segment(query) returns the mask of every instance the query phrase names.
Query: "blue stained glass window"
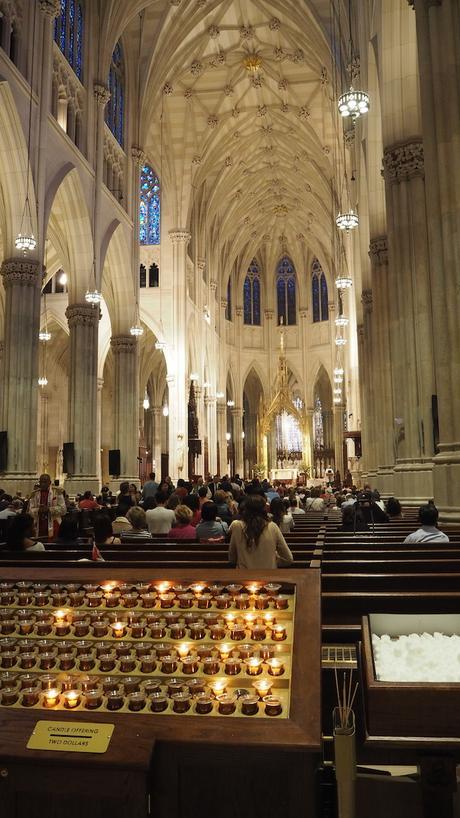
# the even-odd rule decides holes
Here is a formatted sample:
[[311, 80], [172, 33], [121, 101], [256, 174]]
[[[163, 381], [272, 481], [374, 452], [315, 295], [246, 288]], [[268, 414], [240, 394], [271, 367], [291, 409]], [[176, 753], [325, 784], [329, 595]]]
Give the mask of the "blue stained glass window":
[[282, 319], [285, 325], [296, 325], [296, 272], [293, 263], [288, 257], [284, 257], [280, 262], [277, 269], [277, 292], [278, 314], [278, 324], [280, 324]]
[[141, 244], [146, 245], [156, 245], [160, 244], [161, 236], [161, 212], [160, 189], [160, 181], [150, 165], [144, 165], [141, 170], [140, 179], [140, 230], [139, 239]]
[[123, 56], [120, 44], [118, 42], [112, 54], [112, 59], [108, 79], [108, 86], [110, 93], [110, 99], [107, 104], [105, 110], [105, 120], [107, 125], [121, 146], [123, 146], [124, 140], [124, 69]]
[[231, 280], [231, 276], [229, 276], [227, 286], [226, 306], [225, 311], [225, 319], [231, 321], [232, 319], [232, 293]]
[[261, 325], [261, 296], [260, 271], [257, 263], [254, 258], [249, 267], [247, 275], [245, 279], [243, 290], [244, 320], [244, 324], [251, 325]]
[[320, 263], [318, 259], [314, 257], [311, 270], [312, 302], [313, 322], [327, 321], [329, 316], [328, 299], [328, 289], [326, 277], [323, 271]]
[[81, 0], [60, 0], [60, 15], [55, 19], [54, 32], [54, 37], [55, 41], [80, 80], [82, 76], [83, 54], [83, 9]]

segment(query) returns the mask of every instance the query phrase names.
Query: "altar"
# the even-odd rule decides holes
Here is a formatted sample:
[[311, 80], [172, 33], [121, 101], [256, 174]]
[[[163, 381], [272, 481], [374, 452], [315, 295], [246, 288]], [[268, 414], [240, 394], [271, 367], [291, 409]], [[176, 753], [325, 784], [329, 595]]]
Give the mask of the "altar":
[[275, 468], [270, 470], [270, 478], [272, 482], [277, 481], [291, 481], [296, 482], [299, 473], [297, 468]]

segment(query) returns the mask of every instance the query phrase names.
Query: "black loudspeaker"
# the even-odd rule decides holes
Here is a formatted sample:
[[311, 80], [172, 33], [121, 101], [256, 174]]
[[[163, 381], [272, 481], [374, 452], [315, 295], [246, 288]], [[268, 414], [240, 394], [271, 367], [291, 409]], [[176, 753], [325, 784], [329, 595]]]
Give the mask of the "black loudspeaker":
[[72, 475], [75, 473], [75, 457], [74, 442], [67, 442], [63, 444], [63, 472]]
[[113, 477], [119, 477], [121, 469], [120, 458], [120, 450], [118, 449], [116, 450], [109, 450], [109, 474]]
[[0, 472], [6, 472], [8, 463], [8, 448], [7, 431], [0, 431]]

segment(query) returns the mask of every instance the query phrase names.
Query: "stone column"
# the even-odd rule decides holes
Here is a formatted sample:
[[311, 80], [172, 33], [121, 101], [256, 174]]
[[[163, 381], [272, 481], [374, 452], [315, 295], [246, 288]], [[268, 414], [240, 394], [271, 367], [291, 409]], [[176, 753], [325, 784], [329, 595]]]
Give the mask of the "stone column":
[[157, 480], [159, 480], [161, 473], [161, 432], [162, 410], [162, 406], [153, 406], [150, 411], [151, 412], [153, 427], [153, 432], [151, 445], [152, 449], [152, 460], [155, 464], [152, 470], [156, 472]]
[[369, 432], [367, 408], [367, 404], [371, 396], [368, 379], [368, 365], [364, 335], [364, 328], [362, 323], [357, 326], [358, 342], [358, 351], [360, 379], [359, 383], [360, 387], [361, 413], [361, 438], [362, 454], [361, 473], [364, 481], [367, 477], [367, 459], [368, 443], [370, 435]]
[[186, 379], [187, 353], [187, 331], [186, 314], [187, 292], [186, 278], [187, 256], [187, 246], [191, 237], [187, 230], [177, 229], [169, 232], [173, 250], [172, 288], [174, 293], [173, 318], [174, 369], [170, 374], [169, 391], [169, 471], [173, 480], [187, 477], [188, 428], [187, 407], [188, 397]]
[[391, 496], [394, 492], [394, 440], [393, 427], [394, 421], [391, 368], [390, 325], [391, 295], [389, 291], [388, 258], [388, 244], [386, 235], [371, 240], [369, 252], [372, 269], [373, 293], [374, 308], [373, 313], [375, 334], [374, 357], [376, 399], [375, 404], [377, 463], [377, 473], [375, 484], [383, 496]]
[[75, 473], [67, 478], [65, 485], [69, 494], [90, 490], [98, 493], [99, 487], [97, 474], [97, 386], [98, 340], [98, 326], [101, 310], [86, 303], [77, 303], [67, 307], [66, 312], [70, 333], [69, 411], [68, 441], [73, 442], [75, 453]]
[[243, 428], [243, 410], [240, 408], [233, 408], [231, 413], [232, 415], [233, 436], [234, 466], [235, 474], [238, 473], [241, 477], [244, 471], [243, 450], [243, 440], [242, 436]]
[[48, 395], [43, 389], [40, 393], [39, 414], [39, 450], [38, 467], [37, 472], [42, 473], [48, 473], [49, 465], [48, 434]]
[[3, 262], [1, 270], [5, 292], [5, 313], [2, 392], [2, 429], [8, 432], [8, 468], [1, 486], [8, 491], [20, 490], [26, 492], [31, 490], [36, 480], [38, 367], [38, 360], [40, 307], [41, 266], [38, 262], [22, 258], [14, 258]]
[[423, 144], [420, 139], [410, 142], [387, 147], [384, 152], [383, 162], [386, 191], [389, 255], [389, 291], [392, 295], [390, 332], [394, 409], [398, 427], [394, 490], [402, 503], [418, 505], [433, 495], [432, 472], [433, 444], [431, 400], [435, 393], [432, 337], [431, 292], [425, 197]]
[[60, 12], [60, 0], [39, 0], [39, 8], [42, 14], [43, 24], [40, 54], [41, 54], [41, 69], [39, 89], [39, 117], [38, 140], [37, 182], [36, 189], [38, 206], [37, 210], [38, 218], [38, 237], [39, 245], [43, 251], [45, 235], [44, 224], [45, 210], [44, 203], [46, 191], [46, 170], [47, 166], [46, 155], [48, 147], [48, 118], [51, 106], [52, 75], [53, 65], [53, 35], [54, 21]]
[[366, 448], [363, 449], [367, 479], [374, 486], [377, 472], [377, 455], [376, 402], [376, 394], [375, 381], [377, 376], [376, 369], [376, 362], [374, 357], [375, 345], [373, 334], [373, 293], [371, 289], [366, 289], [362, 291], [361, 299], [363, 307], [363, 333], [362, 356], [362, 367], [365, 386], [364, 420], [367, 431]]
[[426, 197], [429, 249], [433, 276], [432, 299], [433, 336], [436, 384], [434, 392], [437, 396], [439, 419], [439, 452], [434, 459], [434, 497], [443, 521], [460, 522], [460, 502], [458, 488], [460, 481], [460, 329], [459, 246], [460, 224], [460, 167], [458, 159], [460, 152], [460, 101], [458, 91], [460, 79], [459, 0], [416, 0], [410, 3], [415, 6], [425, 162]]
[[120, 450], [120, 480], [126, 480], [130, 482], [139, 483], [138, 457], [139, 453], [138, 402], [138, 350], [137, 339], [130, 335], [120, 335], [111, 337], [111, 344], [114, 360], [114, 428], [113, 447]]
[[216, 406], [217, 424], [217, 432], [218, 454], [216, 472], [221, 476], [225, 473], [227, 466], [227, 451], [226, 428], [227, 408], [225, 402], [218, 402]]
[[334, 426], [334, 437], [335, 459], [335, 470], [339, 470], [342, 481], [344, 477], [344, 461], [343, 457], [344, 435], [344, 412], [347, 406], [343, 403], [341, 404], [335, 404], [333, 412]]
[[104, 384], [103, 378], [97, 378], [97, 418], [96, 441], [96, 458], [97, 478], [100, 485], [102, 485], [102, 469], [101, 454], [102, 432], [102, 391]]
[[216, 399], [213, 397], [205, 397], [205, 403], [207, 419], [208, 441], [208, 456], [209, 472], [213, 475], [217, 473], [217, 429], [216, 406]]
[[97, 289], [101, 290], [100, 247], [101, 202], [103, 181], [104, 153], [104, 113], [105, 107], [110, 98], [110, 93], [107, 87], [102, 83], [98, 82], [94, 84], [93, 91], [97, 109], [96, 112], [96, 148], [94, 202], [94, 234], [93, 238], [95, 250], [94, 254], [95, 258], [95, 263], [96, 285]]

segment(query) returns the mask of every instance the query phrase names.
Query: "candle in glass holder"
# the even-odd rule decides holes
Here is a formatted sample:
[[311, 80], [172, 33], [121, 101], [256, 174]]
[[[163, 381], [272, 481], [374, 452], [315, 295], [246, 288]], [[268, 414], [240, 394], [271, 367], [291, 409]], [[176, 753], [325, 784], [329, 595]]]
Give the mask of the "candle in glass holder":
[[175, 623], [170, 626], [170, 635], [172, 639], [182, 639], [185, 637], [186, 631], [185, 623]]
[[60, 692], [57, 688], [53, 688], [48, 690], [44, 693], [43, 700], [45, 707], [50, 708], [55, 707], [59, 703], [60, 697]]
[[131, 625], [131, 638], [144, 638], [146, 633], [145, 621], [140, 621]]
[[276, 696], [269, 696], [264, 697], [263, 701], [265, 705], [265, 714], [268, 716], [279, 716], [282, 712], [282, 703], [280, 698]]
[[189, 632], [190, 630], [190, 638], [194, 640], [200, 640], [206, 638], [206, 629], [204, 623], [195, 623], [190, 625]]
[[283, 641], [287, 638], [287, 634], [285, 626], [281, 624], [277, 624], [273, 626], [271, 633], [271, 637], [273, 641]]
[[206, 682], [202, 679], [196, 677], [187, 681], [187, 685], [192, 695], [193, 696], [197, 696], [202, 693], [207, 691]]
[[112, 634], [114, 638], [122, 638], [125, 634], [126, 630], [124, 622], [119, 621], [115, 621], [111, 626], [112, 630]]
[[28, 620], [23, 620], [19, 622], [19, 633], [22, 635], [28, 635], [32, 632], [34, 625], [34, 620], [30, 619], [26, 619]]
[[[0, 688], [3, 687], [9, 687], [14, 686], [18, 683], [21, 690], [25, 688], [32, 687], [39, 685], [41, 680], [34, 674], [30, 673], [21, 674], [18, 679], [14, 674], [5, 674], [1, 676], [10, 677], [8, 682], [4, 680], [3, 684], [0, 684]], [[51, 688], [53, 685], [50, 685]]]
[[166, 674], [173, 673], [177, 670], [178, 664], [176, 660], [176, 656], [168, 655], [163, 657], [162, 656], [161, 672]]
[[109, 652], [103, 654], [99, 656], [99, 670], [103, 672], [109, 672], [113, 670], [115, 666], [116, 656], [115, 652]]
[[155, 590], [160, 594], [164, 594], [165, 593], [170, 589], [171, 585], [171, 583], [166, 581], [161, 581], [163, 582], [155, 582], [154, 585]]
[[64, 653], [59, 655], [59, 669], [66, 671], [72, 669], [75, 665], [75, 657], [73, 651], [68, 653]]
[[220, 668], [219, 661], [213, 656], [209, 657], [205, 657], [203, 660], [203, 672], [207, 675], [214, 675], [219, 673]]
[[265, 679], [260, 679], [252, 683], [252, 686], [256, 691], [261, 699], [270, 694], [273, 686], [273, 682], [269, 680]]
[[256, 715], [259, 709], [258, 696], [246, 695], [241, 698], [241, 711], [243, 715], [248, 716]]
[[264, 594], [260, 594], [254, 598], [254, 606], [256, 610], [263, 610], [269, 607], [269, 599], [268, 595]]
[[117, 658], [124, 656], [129, 656], [132, 651], [132, 645], [127, 642], [116, 642], [113, 648], [116, 652]]
[[136, 660], [131, 656], [124, 656], [120, 658], [119, 663], [120, 671], [123, 673], [130, 673], [134, 671], [136, 666]]
[[147, 680], [143, 685], [146, 695], [149, 696], [154, 693], [161, 692], [161, 687], [158, 681], [154, 680]]
[[136, 677], [132, 677], [128, 676], [122, 679], [125, 693], [127, 695], [140, 689], [140, 680]]
[[230, 628], [230, 637], [232, 641], [240, 641], [244, 639], [246, 635], [245, 627], [243, 623], [235, 624]]
[[88, 635], [89, 631], [89, 626], [87, 622], [83, 620], [77, 620], [79, 621], [74, 621], [73, 625], [74, 631], [75, 636], [80, 637]]
[[[40, 591], [36, 593], [35, 594], [35, 605], [39, 607], [43, 607], [43, 606], [47, 605], [48, 599], [48, 592]], [[7, 603], [3, 603], [3, 601], [2, 600], [2, 604], [9, 604]]]
[[213, 700], [207, 693], [201, 693], [196, 696], [196, 700], [195, 711], [197, 714], [204, 715], [211, 713], [213, 709]]
[[81, 654], [78, 662], [79, 670], [86, 672], [94, 668], [95, 664], [95, 660], [91, 653]]
[[140, 669], [141, 673], [153, 673], [156, 667], [156, 662], [154, 654], [144, 654], [140, 659]]
[[153, 652], [151, 642], [140, 642], [135, 645], [135, 651], [138, 658], [142, 657], [144, 655], [149, 654]]
[[199, 609], [207, 609], [211, 608], [213, 596], [209, 593], [203, 593], [197, 597], [196, 601]]
[[2, 687], [1, 692], [0, 690], [1, 696], [1, 704], [5, 706], [9, 706], [13, 705], [17, 702], [18, 698], [18, 691], [16, 687]]
[[189, 656], [182, 659], [182, 672], [187, 675], [191, 675], [198, 672], [199, 665], [197, 656]]
[[166, 633], [166, 629], [163, 623], [158, 622], [150, 625], [150, 634], [153, 639], [161, 639], [165, 637]]
[[159, 597], [160, 601], [160, 605], [162, 609], [170, 608], [173, 607], [174, 601], [174, 594], [170, 593], [162, 593]]
[[212, 690], [216, 698], [221, 694], [223, 694], [226, 689], [228, 684], [227, 680], [223, 678], [218, 678], [220, 679], [213, 680], [210, 684]]
[[223, 661], [227, 659], [230, 655], [233, 649], [233, 646], [229, 644], [222, 644], [222, 645], [218, 647], [220, 657]]
[[215, 650], [214, 646], [208, 645], [200, 645], [196, 647], [196, 652], [200, 660], [202, 660], [208, 657], [215, 655]]
[[226, 660], [225, 665], [225, 675], [238, 675], [241, 670], [241, 660], [236, 658], [231, 657]]
[[124, 703], [124, 698], [122, 694], [117, 690], [112, 690], [107, 693], [107, 709], [110, 711], [114, 711], [118, 710], [122, 708]]
[[71, 606], [74, 607], [78, 607], [83, 603], [84, 597], [84, 592], [82, 591], [77, 591], [69, 593], [69, 601]]
[[102, 691], [98, 689], [86, 691], [85, 698], [85, 708], [93, 710], [99, 708], [102, 704]]
[[257, 619], [256, 615], [252, 613], [249, 613], [244, 615], [244, 620], [248, 628], [249, 627], [250, 628], [256, 623]]
[[247, 675], [253, 676], [258, 675], [262, 672], [262, 660], [257, 657], [251, 657], [246, 661], [246, 665]]
[[21, 669], [29, 669], [35, 666], [36, 662], [36, 657], [34, 653], [25, 653], [20, 655], [20, 662], [19, 662]]
[[80, 685], [82, 692], [86, 693], [86, 692], [97, 689], [101, 679], [97, 676], [84, 675], [83, 677], [78, 677], [78, 684]]
[[284, 674], [284, 665], [282, 661], [276, 658], [269, 658], [266, 663], [268, 667], [268, 673], [273, 676], [279, 676]]
[[51, 601], [52, 605], [59, 607], [65, 604], [67, 597], [67, 593], [60, 590], [61, 591], [56, 591], [51, 594]]
[[254, 647], [250, 644], [238, 644], [237, 648], [239, 657], [244, 660], [248, 659], [252, 656], [254, 651]]
[[282, 586], [278, 583], [269, 583], [264, 585], [264, 587], [267, 592], [272, 596], [276, 596], [280, 590]]
[[40, 639], [42, 640], [37, 640], [36, 644], [38, 649], [38, 653], [40, 654], [48, 652], [53, 649], [54, 644], [53, 641], [45, 639]]
[[22, 692], [21, 704], [26, 707], [30, 707], [34, 706], [38, 703], [39, 699], [39, 687], [24, 688]]
[[217, 609], [229, 609], [232, 603], [232, 597], [228, 594], [222, 594], [215, 597], [216, 605]]
[[274, 624], [276, 624], [276, 618], [275, 614], [271, 612], [268, 612], [264, 614], [263, 621], [264, 621], [266, 626], [269, 627], [273, 627]]
[[136, 691], [128, 695], [128, 709], [134, 712], [138, 712], [142, 710], [145, 706], [146, 700], [145, 692], [141, 691]]
[[241, 610], [248, 609], [250, 605], [250, 600], [247, 594], [239, 594], [234, 598], [234, 602], [236, 609]]
[[275, 597], [274, 598], [274, 602], [275, 608], [279, 610], [283, 610], [288, 609], [289, 605], [289, 597], [285, 595], [279, 595]]
[[28, 605], [32, 604], [33, 598], [33, 594], [31, 589], [25, 589], [18, 592], [18, 605]]
[[52, 619], [48, 618], [43, 620], [35, 622], [35, 631], [37, 635], [41, 636], [45, 636], [50, 634], [52, 630]]
[[223, 694], [216, 697], [218, 702], [218, 711], [220, 715], [230, 715], [234, 713], [236, 709], [236, 702], [237, 698], [235, 694], [230, 694], [226, 693], [228, 694]]
[[51, 668], [55, 667], [56, 663], [56, 659], [57, 655], [55, 651], [50, 651], [40, 655], [39, 659], [40, 663], [40, 669], [45, 670], [51, 669]]
[[99, 622], [94, 622], [93, 626], [93, 635], [98, 638], [106, 636], [108, 632], [108, 624], [103, 621], [97, 621]]
[[10, 620], [3, 620], [1, 623], [1, 633], [7, 635], [5, 634], [10, 634], [15, 632], [16, 628], [16, 621], [12, 619], [8, 619]]
[[117, 585], [116, 581], [108, 581], [103, 583], [102, 583], [100, 587], [105, 593], [108, 593], [114, 590], [117, 586]]
[[266, 630], [264, 626], [260, 625], [255, 625], [251, 627], [251, 638], [255, 641], [263, 641], [266, 637]]
[[120, 597], [119, 593], [108, 592], [104, 594], [104, 599], [106, 608], [112, 608], [117, 607]]
[[76, 652], [78, 656], [86, 654], [90, 652], [93, 646], [92, 642], [88, 640], [80, 640], [75, 643]]
[[106, 696], [110, 692], [115, 692], [119, 691], [121, 687], [120, 682], [120, 678], [116, 676], [105, 676], [102, 681], [102, 686], [103, 692]]
[[152, 608], [155, 606], [156, 598], [156, 594], [154, 593], [146, 593], [141, 595], [142, 607], [147, 609]]
[[168, 700], [167, 695], [161, 692], [157, 692], [150, 695], [150, 707], [153, 712], [158, 713], [165, 711], [168, 707]]
[[220, 640], [226, 637], [226, 630], [224, 624], [216, 624], [210, 626], [210, 636], [212, 640]]
[[169, 610], [162, 614], [162, 615], [167, 627], [171, 627], [171, 625], [181, 622], [184, 625], [184, 621], [182, 612], [173, 610]]
[[172, 694], [171, 698], [173, 702], [173, 712], [180, 714], [187, 712], [190, 708], [191, 704], [191, 697], [189, 692], [182, 691]]
[[167, 690], [169, 697], [176, 693], [183, 691], [185, 686], [182, 680], [176, 678], [172, 678], [167, 681]]
[[89, 608], [99, 607], [102, 603], [103, 596], [101, 592], [92, 592], [87, 594], [87, 604]]
[[182, 660], [190, 654], [191, 650], [191, 646], [189, 643], [183, 642], [185, 643], [182, 643], [177, 647], [177, 651], [179, 656]]
[[176, 651], [172, 647], [172, 645], [165, 643], [159, 643], [155, 645], [156, 653], [159, 658], [163, 658], [164, 656], [171, 655], [176, 655]]
[[122, 605], [127, 608], [132, 608], [137, 606], [139, 600], [138, 598], [138, 594], [134, 592], [122, 595]]
[[184, 594], [180, 594], [178, 598], [179, 600], [179, 607], [182, 609], [187, 609], [192, 608], [195, 600], [194, 594], [190, 593], [186, 593]]
[[275, 655], [275, 649], [273, 645], [269, 644], [265, 644], [263, 645], [259, 645], [258, 648], [257, 653], [264, 661], [271, 658]]

